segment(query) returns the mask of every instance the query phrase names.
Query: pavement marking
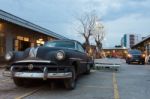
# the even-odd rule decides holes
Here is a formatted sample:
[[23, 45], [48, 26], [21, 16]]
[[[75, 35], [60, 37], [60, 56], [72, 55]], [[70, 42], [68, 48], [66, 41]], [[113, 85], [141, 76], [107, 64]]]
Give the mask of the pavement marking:
[[87, 85], [85, 86], [81, 86], [84, 88], [94, 88], [107, 89], [113, 89], [109, 87], [96, 86], [92, 85]]
[[43, 86], [41, 87], [36, 89], [26, 93], [22, 95], [15, 98], [13, 99], [22, 99], [35, 93], [41, 89], [43, 88]]
[[120, 99], [118, 87], [116, 78], [116, 74], [113, 72], [113, 81], [114, 93], [114, 99]]
[[91, 72], [96, 72], [98, 70], [91, 70]]

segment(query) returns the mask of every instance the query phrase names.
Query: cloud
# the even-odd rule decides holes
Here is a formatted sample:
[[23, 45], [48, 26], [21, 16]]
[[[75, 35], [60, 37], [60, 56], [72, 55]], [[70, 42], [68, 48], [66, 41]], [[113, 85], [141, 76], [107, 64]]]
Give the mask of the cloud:
[[116, 44], [120, 44], [121, 36], [122, 38], [123, 34], [127, 33], [131, 33], [142, 34], [142, 36], [146, 36], [149, 35], [150, 31], [149, 29], [150, 23], [150, 16], [149, 18], [147, 17], [143, 17], [142, 15], [138, 14], [134, 14], [130, 15], [128, 17], [126, 16], [123, 17], [113, 21], [106, 22], [105, 24], [107, 32], [107, 37], [106, 35], [107, 40], [107, 44], [108, 43], [112, 46], [114, 46]]
[[105, 41], [104, 42], [106, 46], [113, 46], [120, 43], [120, 39], [123, 35], [125, 33], [132, 33], [130, 32], [138, 33], [142, 33], [145, 35], [150, 32], [149, 28], [150, 24], [150, 8], [149, 3], [150, 5], [150, 0], [97, 0], [43, 0], [45, 1], [37, 0], [0, 0], [0, 9], [4, 10], [11, 13], [24, 19], [32, 22], [48, 29], [60, 34], [68, 37], [69, 38], [78, 40], [82, 42], [84, 41], [84, 38], [79, 35], [76, 30], [76, 28], [78, 24], [76, 24], [76, 17], [81, 15], [86, 12], [91, 12], [89, 11], [95, 10], [97, 13], [101, 18], [106, 28], [107, 36], [106, 35], [107, 40]]

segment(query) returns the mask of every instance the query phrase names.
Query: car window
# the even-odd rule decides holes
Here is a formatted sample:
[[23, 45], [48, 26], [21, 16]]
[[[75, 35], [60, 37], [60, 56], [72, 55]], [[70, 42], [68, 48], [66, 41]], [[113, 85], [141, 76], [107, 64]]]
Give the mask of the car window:
[[50, 42], [45, 43], [44, 47], [45, 46], [50, 47], [57, 47], [66, 48], [75, 49], [75, 43], [74, 42], [62, 41], [54, 41]]
[[79, 44], [77, 42], [77, 47], [78, 51], [83, 52], [84, 52], [84, 51], [83, 47]]

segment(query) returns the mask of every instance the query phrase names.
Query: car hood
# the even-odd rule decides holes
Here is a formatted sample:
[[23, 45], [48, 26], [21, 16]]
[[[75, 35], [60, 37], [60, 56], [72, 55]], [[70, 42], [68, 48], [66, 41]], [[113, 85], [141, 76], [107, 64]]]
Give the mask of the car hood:
[[141, 56], [143, 54], [130, 54], [133, 56]]
[[62, 48], [50, 47], [38, 47], [36, 48], [30, 48], [25, 51], [24, 56], [28, 58], [40, 59], [45, 60], [55, 60], [55, 56], [57, 51], [62, 50], [65, 52], [66, 55], [69, 51], [67, 51], [71, 49]]

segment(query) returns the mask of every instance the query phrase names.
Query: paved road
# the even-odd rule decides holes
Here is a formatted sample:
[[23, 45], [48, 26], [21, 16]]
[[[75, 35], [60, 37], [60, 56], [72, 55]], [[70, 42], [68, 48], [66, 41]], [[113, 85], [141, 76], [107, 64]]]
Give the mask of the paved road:
[[149, 95], [150, 91], [150, 65], [123, 65], [123, 66], [121, 70], [119, 74], [118, 72], [116, 76], [118, 84], [119, 92], [121, 99], [150, 99], [150, 93]]
[[[119, 72], [115, 72], [107, 70], [96, 71], [92, 71], [91, 75], [84, 75], [80, 77], [77, 83], [77, 86], [75, 90], [69, 91], [65, 90], [62, 83], [59, 83], [55, 84], [51, 82], [47, 82], [39, 83], [31, 87], [23, 88], [16, 87], [11, 79], [4, 77], [0, 74], [0, 99], [22, 99], [20, 98], [27, 99], [115, 99], [143, 99], [149, 99], [150, 95], [150, 69], [150, 65], [131, 65], [123, 64], [121, 67]], [[2, 70], [0, 70], [1, 74]]]

